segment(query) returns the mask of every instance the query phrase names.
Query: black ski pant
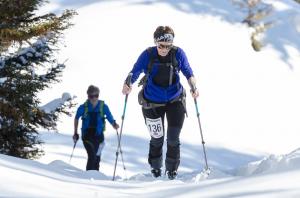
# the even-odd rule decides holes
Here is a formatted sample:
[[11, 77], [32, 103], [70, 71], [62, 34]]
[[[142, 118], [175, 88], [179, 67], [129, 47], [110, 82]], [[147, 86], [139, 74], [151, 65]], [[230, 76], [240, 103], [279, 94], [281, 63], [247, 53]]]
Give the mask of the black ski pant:
[[87, 161], [86, 170], [99, 170], [101, 158], [101, 152], [103, 148], [104, 144], [104, 135], [102, 132], [101, 135], [96, 135], [96, 129], [94, 128], [89, 128], [85, 133], [85, 134], [82, 138], [84, 146], [87, 152], [88, 157]]
[[164, 119], [166, 115], [168, 125], [167, 128], [167, 150], [166, 154], [165, 165], [166, 171], [176, 171], [180, 163], [180, 141], [179, 137], [183, 124], [185, 116], [185, 109], [181, 101], [176, 101], [178, 102], [168, 103], [164, 106], [148, 109], [142, 109], [145, 120], [146, 125], [148, 125], [147, 118], [154, 119], [161, 118], [163, 126], [163, 136], [158, 138], [151, 136], [149, 151], [148, 161], [150, 165], [153, 169], [160, 169], [162, 166], [162, 159], [163, 161], [162, 153], [165, 133], [164, 126]]

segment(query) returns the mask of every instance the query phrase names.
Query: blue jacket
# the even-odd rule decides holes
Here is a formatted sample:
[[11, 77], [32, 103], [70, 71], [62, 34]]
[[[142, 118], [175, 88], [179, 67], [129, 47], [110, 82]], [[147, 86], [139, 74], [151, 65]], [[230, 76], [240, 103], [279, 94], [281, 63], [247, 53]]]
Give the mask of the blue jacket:
[[[152, 70], [148, 78], [147, 83], [144, 90], [144, 95], [147, 100], [157, 103], [166, 103], [178, 97], [182, 92], [183, 88], [180, 82], [180, 78], [178, 73], [176, 71], [175, 76], [176, 80], [175, 83], [168, 87], [161, 87], [153, 83], [153, 78], [158, 70], [158, 63], [154, 62]], [[131, 71], [132, 75], [133, 73], [131, 83], [134, 83], [139, 77], [142, 72], [147, 73], [148, 66], [151, 56], [147, 50], [144, 50], [140, 56]], [[193, 76], [193, 72], [191, 68], [185, 53], [182, 49], [178, 47], [178, 49], [175, 55], [178, 62], [178, 68], [184, 75], [188, 79]], [[157, 48], [152, 46], [152, 53], [158, 56]]]
[[[88, 100], [88, 112], [87, 116], [83, 115], [85, 114], [85, 104], [80, 105], [78, 109], [76, 114], [75, 119], [79, 120], [80, 117], [82, 117], [82, 129], [81, 127], [82, 135], [86, 134], [85, 133], [87, 128], [88, 129], [90, 127], [91, 121], [90, 113], [94, 113], [96, 116], [96, 133], [97, 135], [101, 135], [101, 133], [103, 133], [105, 125], [104, 123], [104, 119], [100, 117], [100, 101], [98, 101], [98, 103], [94, 109], [92, 105]], [[115, 122], [115, 120], [112, 115], [107, 105], [104, 102], [103, 109], [103, 114], [108, 121], [113, 125]]]

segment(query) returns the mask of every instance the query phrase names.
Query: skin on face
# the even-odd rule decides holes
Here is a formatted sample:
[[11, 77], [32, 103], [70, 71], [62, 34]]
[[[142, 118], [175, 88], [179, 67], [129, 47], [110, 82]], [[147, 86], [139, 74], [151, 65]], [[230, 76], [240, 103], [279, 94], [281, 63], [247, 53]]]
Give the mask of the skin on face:
[[[98, 102], [98, 97], [89, 98], [91, 97], [88, 98], [90, 102], [93, 106], [96, 106]], [[93, 95], [99, 95], [99, 93], [93, 93], [89, 95], [95, 96]]]
[[167, 56], [171, 48], [169, 49], [164, 48], [160, 49], [158, 46], [159, 44], [166, 45], [172, 45], [172, 43], [170, 42], [158, 42], [156, 43], [157, 47], [157, 50], [159, 55], [162, 56]]

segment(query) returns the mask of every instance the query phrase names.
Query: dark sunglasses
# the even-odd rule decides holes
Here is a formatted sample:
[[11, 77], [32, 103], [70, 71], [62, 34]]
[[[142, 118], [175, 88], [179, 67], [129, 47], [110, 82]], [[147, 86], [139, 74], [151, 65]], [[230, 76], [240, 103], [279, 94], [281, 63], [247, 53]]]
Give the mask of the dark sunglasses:
[[167, 49], [167, 50], [171, 49], [173, 45], [172, 44], [166, 45], [158, 43], [157, 46], [159, 49]]
[[99, 94], [94, 94], [96, 95], [91, 95], [87, 96], [91, 99], [100, 97], [99, 96]]

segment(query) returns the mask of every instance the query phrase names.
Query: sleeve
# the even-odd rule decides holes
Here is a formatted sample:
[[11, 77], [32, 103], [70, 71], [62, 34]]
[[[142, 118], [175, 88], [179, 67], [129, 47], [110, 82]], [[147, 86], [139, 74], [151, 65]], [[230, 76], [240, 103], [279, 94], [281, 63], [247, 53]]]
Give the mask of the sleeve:
[[144, 50], [140, 56], [138, 58], [135, 64], [134, 65], [133, 69], [131, 70], [132, 76], [131, 83], [133, 84], [139, 77], [141, 73], [146, 71], [147, 65], [148, 65], [150, 56], [147, 50]]
[[109, 108], [105, 103], [103, 109], [104, 107], [104, 114], [105, 114], [107, 119], [110, 123], [111, 124], [113, 125], [116, 121], [115, 120], [109, 109]]
[[75, 118], [77, 120], [79, 120], [80, 117], [83, 116], [84, 112], [84, 107], [85, 106], [81, 105], [80, 106], [77, 110]]
[[185, 53], [181, 48], [178, 48], [178, 50], [176, 54], [176, 57], [179, 63], [179, 68], [182, 72], [186, 78], [187, 79], [188, 79], [193, 76], [194, 76], [192, 68], [191, 68]]

